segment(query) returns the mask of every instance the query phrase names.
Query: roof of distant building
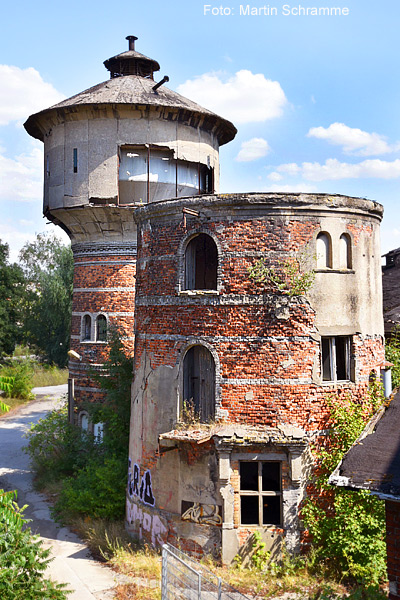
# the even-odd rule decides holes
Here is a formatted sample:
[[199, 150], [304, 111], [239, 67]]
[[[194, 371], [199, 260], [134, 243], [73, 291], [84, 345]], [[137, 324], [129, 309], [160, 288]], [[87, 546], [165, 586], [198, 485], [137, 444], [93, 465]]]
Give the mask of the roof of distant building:
[[354, 489], [363, 489], [368, 490], [384, 498], [400, 500], [400, 390], [391, 400], [389, 404], [378, 412], [369, 423], [360, 437], [346, 454], [330, 478], [330, 483], [339, 486]]

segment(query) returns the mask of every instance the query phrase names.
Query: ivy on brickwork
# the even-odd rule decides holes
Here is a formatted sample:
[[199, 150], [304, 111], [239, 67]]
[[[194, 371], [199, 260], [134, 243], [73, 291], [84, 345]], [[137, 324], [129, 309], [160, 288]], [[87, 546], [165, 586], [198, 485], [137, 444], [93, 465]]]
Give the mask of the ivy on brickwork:
[[331, 413], [331, 429], [323, 444], [314, 447], [313, 451], [317, 468], [312, 492], [306, 500], [302, 509], [302, 517], [312, 539], [311, 564], [320, 572], [323, 567], [330, 573], [335, 575], [339, 578], [366, 584], [378, 585], [386, 576], [385, 511], [384, 502], [364, 490], [354, 491], [328, 485], [328, 478], [344, 455], [361, 433], [370, 417], [378, 410], [384, 400], [380, 385], [376, 384], [370, 388], [362, 404], [354, 400], [350, 396], [344, 399], [333, 396], [327, 400]]
[[315, 270], [307, 268], [308, 256], [303, 252], [294, 257], [290, 257], [286, 259], [278, 261], [276, 266], [267, 265], [265, 257], [260, 259], [253, 266], [248, 269], [249, 276], [255, 283], [274, 293], [280, 293], [291, 297], [305, 295], [312, 286], [315, 278]]

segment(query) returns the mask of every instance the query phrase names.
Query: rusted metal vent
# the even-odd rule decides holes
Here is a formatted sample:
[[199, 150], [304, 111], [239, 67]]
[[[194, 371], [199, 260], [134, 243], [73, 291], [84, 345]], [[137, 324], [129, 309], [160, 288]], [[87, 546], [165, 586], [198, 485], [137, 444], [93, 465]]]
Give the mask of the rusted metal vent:
[[129, 43], [129, 50], [106, 60], [104, 63], [105, 67], [110, 71], [110, 77], [112, 78], [130, 75], [134, 75], [146, 78], [154, 79], [153, 75], [155, 71], [161, 70], [158, 62], [140, 53], [135, 50], [135, 42], [138, 38], [135, 36], [127, 36], [126, 38]]

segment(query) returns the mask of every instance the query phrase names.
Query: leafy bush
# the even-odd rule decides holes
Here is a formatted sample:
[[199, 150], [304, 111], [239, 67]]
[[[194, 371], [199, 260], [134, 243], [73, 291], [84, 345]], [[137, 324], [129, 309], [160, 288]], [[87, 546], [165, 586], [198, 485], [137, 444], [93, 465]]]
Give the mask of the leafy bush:
[[106, 393], [106, 399], [101, 403], [85, 405], [92, 423], [104, 422], [104, 432], [103, 443], [99, 444], [91, 434], [82, 432], [81, 429], [68, 423], [66, 407], [50, 413], [28, 432], [28, 444], [27, 451], [31, 458], [33, 468], [37, 474], [39, 487], [50, 481], [60, 481], [61, 490], [59, 499], [56, 505], [56, 511], [59, 517], [67, 519], [71, 516], [88, 516], [93, 518], [118, 519], [124, 517], [125, 495], [127, 476], [130, 412], [130, 389], [132, 377], [132, 361], [125, 353], [118, 331], [111, 331], [110, 356], [105, 366], [103, 375], [96, 375], [97, 380]]
[[18, 398], [26, 400], [34, 399], [32, 392], [33, 363], [28, 358], [23, 360], [15, 360], [5, 365], [1, 370], [1, 378], [12, 378], [12, 384], [8, 390], [6, 390], [6, 395], [11, 398]]
[[63, 584], [56, 584], [44, 578], [44, 573], [50, 560], [49, 556], [50, 550], [42, 549], [42, 542], [38, 540], [38, 536], [32, 536], [29, 528], [24, 527], [28, 521], [22, 517], [25, 507], [19, 508], [15, 500], [17, 492], [5, 492], [0, 489], [0, 596], [2, 600], [14, 600], [18, 599], [31, 600], [65, 600], [67, 596]]
[[320, 571], [323, 566], [338, 577], [368, 584], [377, 585], [386, 575], [385, 513], [384, 502], [364, 491], [351, 491], [328, 485], [328, 478], [345, 453], [361, 433], [369, 417], [375, 412], [382, 401], [381, 390], [377, 387], [369, 392], [368, 396], [362, 404], [354, 401], [349, 397], [344, 400], [335, 397], [328, 400], [331, 410], [332, 428], [324, 446], [314, 449], [319, 467], [314, 483], [314, 493], [306, 501], [302, 510], [303, 519], [312, 537], [313, 550], [311, 563]]
[[393, 363], [394, 365], [392, 368], [392, 377], [393, 387], [396, 388], [400, 386], [400, 329], [397, 325], [393, 330], [390, 338], [386, 340], [385, 349], [385, 354], [386, 360]]
[[73, 477], [67, 479], [64, 483], [60, 496], [55, 506], [56, 514], [70, 516], [85, 515], [95, 518], [114, 520], [124, 518], [127, 463], [123, 463], [119, 458], [112, 456], [103, 458], [99, 457], [91, 457], [86, 466], [78, 470]]
[[26, 435], [28, 442], [26, 450], [30, 457], [32, 466], [37, 476], [39, 485], [49, 481], [56, 481], [74, 473], [84, 463], [88, 445], [82, 437], [79, 429], [68, 422], [68, 410], [66, 405], [61, 408], [50, 412], [36, 424], [32, 426]]

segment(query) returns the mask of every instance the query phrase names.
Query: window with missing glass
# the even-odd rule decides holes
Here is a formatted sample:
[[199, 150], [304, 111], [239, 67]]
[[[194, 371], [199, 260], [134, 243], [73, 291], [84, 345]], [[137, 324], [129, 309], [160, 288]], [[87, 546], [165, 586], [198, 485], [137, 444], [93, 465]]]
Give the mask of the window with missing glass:
[[207, 165], [175, 158], [172, 149], [150, 146], [124, 146], [119, 149], [119, 204], [147, 203], [175, 197], [191, 196], [214, 191], [214, 184], [213, 169]]
[[350, 359], [351, 341], [350, 336], [334, 336], [330, 337], [322, 337], [321, 341], [322, 375], [323, 381], [349, 381], [351, 378]]
[[281, 462], [253, 461], [240, 461], [239, 465], [240, 475], [240, 519], [242, 525], [281, 525], [282, 521], [282, 485]]

